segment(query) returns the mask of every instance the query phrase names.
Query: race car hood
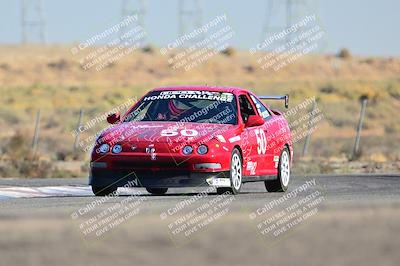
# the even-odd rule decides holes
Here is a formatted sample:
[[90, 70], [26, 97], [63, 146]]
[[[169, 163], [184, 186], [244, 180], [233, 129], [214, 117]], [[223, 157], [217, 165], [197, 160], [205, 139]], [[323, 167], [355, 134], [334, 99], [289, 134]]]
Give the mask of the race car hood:
[[192, 143], [208, 141], [206, 139], [216, 138], [219, 136], [230, 137], [236, 134], [237, 125], [223, 124], [200, 123], [184, 122], [149, 121], [139, 121], [137, 122], [133, 122], [121, 123], [106, 130], [101, 134], [98, 140], [98, 143], [113, 143], [136, 142], [149, 142], [172, 143], [177, 143], [181, 142]]

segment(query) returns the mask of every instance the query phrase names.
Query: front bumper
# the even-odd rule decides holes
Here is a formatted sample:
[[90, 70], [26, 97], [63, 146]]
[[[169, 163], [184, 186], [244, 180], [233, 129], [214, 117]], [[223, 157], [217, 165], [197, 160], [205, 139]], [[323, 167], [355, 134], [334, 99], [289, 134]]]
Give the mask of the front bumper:
[[185, 170], [119, 170], [97, 169], [92, 168], [90, 172], [89, 185], [103, 187], [113, 185], [111, 186], [121, 187], [129, 184], [129, 186], [138, 187], [166, 188], [173, 187], [192, 187], [209, 186], [206, 179], [215, 178], [229, 178], [229, 172], [224, 171], [218, 172], [196, 172]]

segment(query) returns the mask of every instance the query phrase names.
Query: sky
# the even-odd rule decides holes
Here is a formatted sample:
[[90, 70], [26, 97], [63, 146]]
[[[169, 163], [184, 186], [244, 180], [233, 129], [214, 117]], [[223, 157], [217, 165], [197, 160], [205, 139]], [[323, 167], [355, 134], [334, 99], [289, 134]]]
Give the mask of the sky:
[[[374, 0], [370, 1], [360, 0], [314, 0], [314, 4], [310, 5], [307, 9], [318, 16], [320, 25], [325, 29], [323, 52], [335, 53], [344, 47], [349, 49], [354, 54], [368, 56], [400, 56], [400, 14], [400, 0]], [[47, 37], [48, 43], [75, 43], [85, 40], [119, 22], [121, 18], [121, 0], [42, 0], [47, 24]], [[202, 0], [202, 21], [206, 22], [219, 15], [226, 14], [230, 25], [236, 33], [232, 41], [232, 46], [243, 49], [248, 49], [260, 42], [265, 21], [267, 0]], [[145, 27], [148, 42], [156, 46], [161, 47], [175, 40], [178, 35], [178, 0], [147, 0]], [[0, 0], [0, 44], [20, 43], [21, 39], [21, 13], [19, 0]]]

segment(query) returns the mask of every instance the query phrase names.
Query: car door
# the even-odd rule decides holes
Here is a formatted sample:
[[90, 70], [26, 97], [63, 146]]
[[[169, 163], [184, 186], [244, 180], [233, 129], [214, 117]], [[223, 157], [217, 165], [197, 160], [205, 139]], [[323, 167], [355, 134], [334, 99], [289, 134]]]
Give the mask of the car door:
[[[241, 135], [242, 142], [243, 164], [243, 171], [245, 176], [254, 176], [263, 175], [265, 171], [263, 163], [264, 161], [264, 156], [266, 149], [266, 137], [264, 133], [264, 126], [245, 127]], [[250, 115], [256, 115], [255, 105], [252, 102], [247, 94], [240, 94], [238, 97], [240, 114], [239, 118], [244, 125]]]
[[[277, 159], [276, 154], [276, 146], [279, 141], [275, 135], [277, 125], [277, 121], [267, 108], [262, 101], [258, 99], [255, 95], [250, 94], [251, 99], [256, 108], [257, 113], [264, 119], [265, 123], [261, 127], [263, 132], [259, 131], [259, 135], [261, 138], [265, 138], [265, 142], [266, 148], [265, 150], [259, 159], [263, 166], [261, 170], [263, 175], [268, 175], [275, 174], [276, 172]], [[264, 132], [264, 136], [260, 135]]]

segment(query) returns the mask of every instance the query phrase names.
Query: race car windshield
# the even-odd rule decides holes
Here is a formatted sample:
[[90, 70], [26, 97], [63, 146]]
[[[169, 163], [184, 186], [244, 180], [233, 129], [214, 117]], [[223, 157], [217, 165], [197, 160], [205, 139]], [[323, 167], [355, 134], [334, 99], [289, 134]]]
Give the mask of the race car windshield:
[[153, 91], [146, 95], [129, 114], [125, 117], [124, 122], [139, 121], [168, 121], [191, 122], [206, 123], [233, 124], [237, 124], [236, 106], [236, 102], [233, 94], [224, 92], [200, 91]]

